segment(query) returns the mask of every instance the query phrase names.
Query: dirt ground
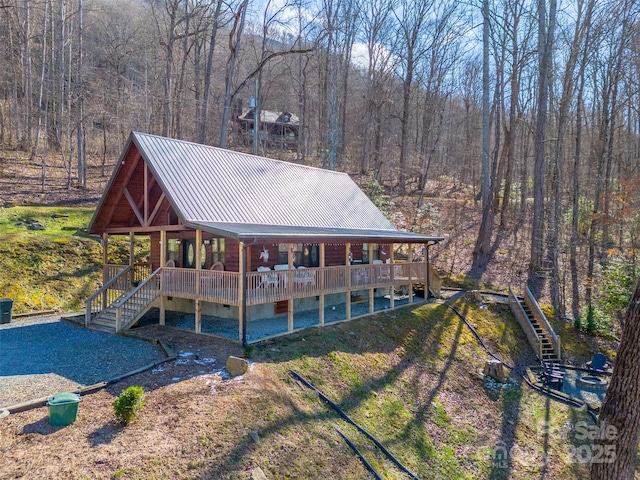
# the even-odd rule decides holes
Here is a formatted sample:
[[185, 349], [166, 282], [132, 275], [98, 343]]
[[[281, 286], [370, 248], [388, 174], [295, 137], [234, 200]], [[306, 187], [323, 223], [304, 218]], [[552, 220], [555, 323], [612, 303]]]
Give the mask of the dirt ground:
[[[67, 427], [54, 427], [49, 424], [47, 406], [9, 415], [0, 420], [0, 450], [2, 457], [0, 464], [0, 478], [52, 479], [57, 478], [127, 478], [129, 471], [143, 473], [143, 477], [157, 478], [166, 476], [161, 472], [138, 472], [142, 465], [154, 457], [174, 456], [176, 471], [188, 471], [191, 456], [180, 450], [194, 448], [198, 443], [196, 432], [206, 436], [207, 425], [222, 419], [234, 418], [225, 399], [239, 389], [245, 392], [258, 392], [265, 386], [260, 367], [252, 368], [248, 373], [235, 379], [229, 379], [222, 370], [229, 355], [242, 356], [243, 350], [238, 344], [211, 337], [155, 326], [142, 328], [139, 333], [154, 338], [162, 338], [179, 354], [177, 359], [126, 379], [97, 392], [82, 397], [76, 422]], [[135, 423], [125, 427], [117, 423], [113, 411], [112, 402], [122, 389], [131, 385], [142, 385], [146, 392], [146, 404]], [[238, 425], [236, 436], [245, 436], [249, 434]]]

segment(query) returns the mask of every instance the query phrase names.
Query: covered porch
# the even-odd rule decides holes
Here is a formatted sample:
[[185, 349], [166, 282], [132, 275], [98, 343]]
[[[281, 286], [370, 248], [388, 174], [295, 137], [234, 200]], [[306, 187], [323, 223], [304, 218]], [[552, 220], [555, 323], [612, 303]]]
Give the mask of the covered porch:
[[[156, 309], [159, 324], [188, 328], [198, 333], [208, 333], [236, 339], [245, 344], [305, 328], [343, 321], [427, 299], [429, 295], [439, 296], [441, 281], [429, 261], [429, 247], [441, 239], [417, 243], [398, 244], [387, 240], [379, 244], [374, 237], [346, 242], [336, 238], [319, 241], [306, 238], [241, 241], [197, 229], [193, 231], [161, 230], [155, 242], [151, 235], [151, 263], [146, 265], [134, 264], [133, 247], [135, 232], [129, 234], [131, 255], [129, 265], [116, 265], [105, 263], [103, 286], [86, 301], [86, 325], [108, 328], [116, 332], [133, 326], [148, 310]], [[109, 235], [103, 236], [104, 260], [108, 259]]]

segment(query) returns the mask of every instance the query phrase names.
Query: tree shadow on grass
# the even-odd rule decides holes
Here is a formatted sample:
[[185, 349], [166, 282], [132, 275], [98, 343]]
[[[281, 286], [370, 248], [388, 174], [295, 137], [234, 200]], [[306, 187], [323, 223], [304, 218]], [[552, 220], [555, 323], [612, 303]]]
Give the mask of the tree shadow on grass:
[[[455, 329], [452, 340], [446, 339], [451, 345], [443, 366], [439, 367], [438, 380], [428, 395], [428, 399], [403, 431], [396, 436], [397, 440], [383, 442], [386, 446], [396, 450], [395, 454], [402, 461], [406, 439], [411, 437], [410, 432], [415, 426], [421, 426], [428, 415], [431, 404], [446, 382], [447, 377], [454, 362], [465, 323], [455, 317], [445, 306], [439, 306], [440, 311], [425, 319], [417, 315], [403, 319], [402, 326], [391, 324], [380, 325], [394, 341], [393, 345], [401, 354], [399, 361], [380, 376], [353, 387], [340, 398], [332, 397], [333, 401], [340, 405], [347, 414], [358, 409], [369, 397], [370, 392], [382, 391], [400, 379], [404, 373], [418, 361], [436, 363], [442, 355], [440, 352], [444, 337], [448, 330]], [[290, 417], [258, 431], [261, 438], [276, 434], [289, 426], [310, 421], [334, 421], [340, 418], [336, 412], [329, 410], [313, 415], [301, 411], [287, 398], [288, 405], [294, 413]], [[326, 344], [322, 349], [310, 349], [314, 356], [323, 356], [335, 351], [337, 347], [346, 352], [356, 351], [355, 346], [349, 342], [357, 342], [359, 335], [345, 335], [340, 342]], [[224, 469], [236, 468], [252, 443], [244, 439], [225, 456]], [[371, 343], [367, 340], [362, 340], [363, 344], [359, 345], [358, 352], [391, 350]], [[297, 358], [292, 354], [303, 355], [296, 347], [280, 356], [279, 361], [287, 361]], [[322, 373], [310, 376], [309, 380], [322, 390]], [[326, 440], [332, 444], [340, 440], [338, 436]], [[418, 383], [414, 381], [415, 388], [419, 388]], [[365, 328], [373, 328], [369, 323]]]

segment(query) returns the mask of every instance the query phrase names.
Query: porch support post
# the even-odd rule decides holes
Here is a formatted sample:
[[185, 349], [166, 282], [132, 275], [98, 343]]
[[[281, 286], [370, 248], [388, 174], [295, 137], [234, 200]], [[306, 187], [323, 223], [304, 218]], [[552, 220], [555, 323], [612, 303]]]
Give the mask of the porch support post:
[[200, 295], [201, 252], [202, 238], [202, 232], [200, 229], [196, 229], [195, 250], [195, 260], [196, 264], [195, 271], [195, 291], [196, 295], [195, 306], [195, 333], [201, 333], [201, 325], [202, 303], [199, 297]]
[[197, 333], [201, 333], [201, 322], [202, 306], [202, 302], [200, 299], [196, 299], [195, 302], [195, 332]]
[[351, 243], [346, 243], [345, 250], [346, 279], [345, 277], [346, 291], [345, 295], [346, 301], [346, 320], [351, 320], [351, 261], [350, 257], [351, 251]]
[[159, 324], [164, 326], [165, 324], [166, 326], [166, 296], [162, 295], [160, 297], [159, 318]]
[[135, 234], [132, 230], [129, 234], [129, 264], [131, 268], [129, 279], [129, 286], [132, 287], [135, 279], [135, 271], [134, 267], [135, 259], [134, 246], [135, 238]]
[[[107, 276], [108, 254], [108, 249], [109, 233], [104, 232], [102, 236], [103, 252], [103, 285], [110, 279]], [[102, 310], [106, 309], [107, 305], [107, 291], [105, 290], [102, 294]]]
[[413, 291], [412, 272], [413, 266], [412, 268], [413, 262], [413, 244], [408, 244], [408, 276], [409, 280], [408, 291], [408, 297], [409, 295], [408, 303], [411, 304], [413, 303]]
[[288, 269], [287, 276], [288, 280], [284, 283], [286, 284], [288, 289], [288, 303], [287, 307], [288, 319], [288, 332], [292, 332], [294, 328], [294, 310], [293, 289], [293, 285], [291, 271], [294, 267], [293, 262], [293, 244], [289, 242], [288, 247]]
[[325, 243], [319, 243], [319, 264], [320, 268], [319, 277], [318, 281], [319, 281], [320, 292], [319, 299], [319, 322], [320, 326], [324, 326], [325, 300], [324, 287], [325, 289], [324, 283], [325, 271], [324, 273], [325, 263]]
[[394, 243], [391, 243], [389, 247], [390, 249], [389, 253], [390, 265], [390, 272], [391, 284], [389, 292], [390, 294], [390, 309], [395, 309], [395, 278], [394, 255]]
[[[159, 325], [166, 325], [166, 298], [164, 295], [164, 274], [160, 275], [161, 281], [160, 289], [161, 293], [160, 298], [159, 317]], [[167, 234], [166, 230], [160, 230], [160, 267], [164, 267], [166, 263], [167, 249]]]
[[426, 242], [424, 247], [425, 253], [423, 260], [425, 264], [425, 290], [424, 297], [425, 301], [428, 301], [430, 296], [429, 273], [429, 251], [430, 243]]
[[369, 273], [369, 279], [370, 284], [369, 295], [369, 314], [373, 314], [375, 310], [374, 298], [375, 290], [374, 285], [375, 280], [373, 264], [373, 254], [374, 252], [373, 243], [368, 243]]
[[246, 267], [246, 248], [244, 242], [239, 242], [239, 272], [240, 274], [238, 291], [239, 307], [239, 339], [242, 343], [243, 346], [247, 346], [246, 317], [246, 278], [247, 274]]

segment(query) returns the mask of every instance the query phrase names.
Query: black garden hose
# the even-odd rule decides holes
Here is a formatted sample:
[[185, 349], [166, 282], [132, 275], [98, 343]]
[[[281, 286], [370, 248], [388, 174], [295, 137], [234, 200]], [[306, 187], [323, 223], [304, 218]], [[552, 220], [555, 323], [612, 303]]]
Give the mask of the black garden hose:
[[355, 445], [341, 430], [334, 426], [335, 429], [342, 437], [348, 445], [354, 452], [357, 455], [368, 471], [372, 473], [376, 480], [384, 480], [383, 478], [375, 469], [366, 459]]
[[[467, 318], [448, 302], [444, 302], [443, 304], [454, 312], [465, 324], [470, 330], [483, 350], [493, 358], [501, 362], [504, 366], [517, 375], [532, 389], [557, 401], [579, 408], [584, 405], [580, 402], [557, 394], [551, 390], [541, 388], [530, 381], [527, 377], [516, 370], [515, 367], [509, 364], [492, 352], [486, 345], [481, 337], [472, 325], [468, 322]], [[597, 424], [598, 420], [597, 416], [587, 404], [587, 410], [592, 420]]]
[[336, 403], [331, 400], [300, 374], [291, 369], [290, 373], [305, 386], [316, 392], [318, 396], [341, 416], [346, 421], [354, 426], [359, 431], [370, 439], [395, 465], [401, 470], [415, 480], [419, 480], [419, 478], [404, 465], [390, 452], [371, 434], [352, 419]]

